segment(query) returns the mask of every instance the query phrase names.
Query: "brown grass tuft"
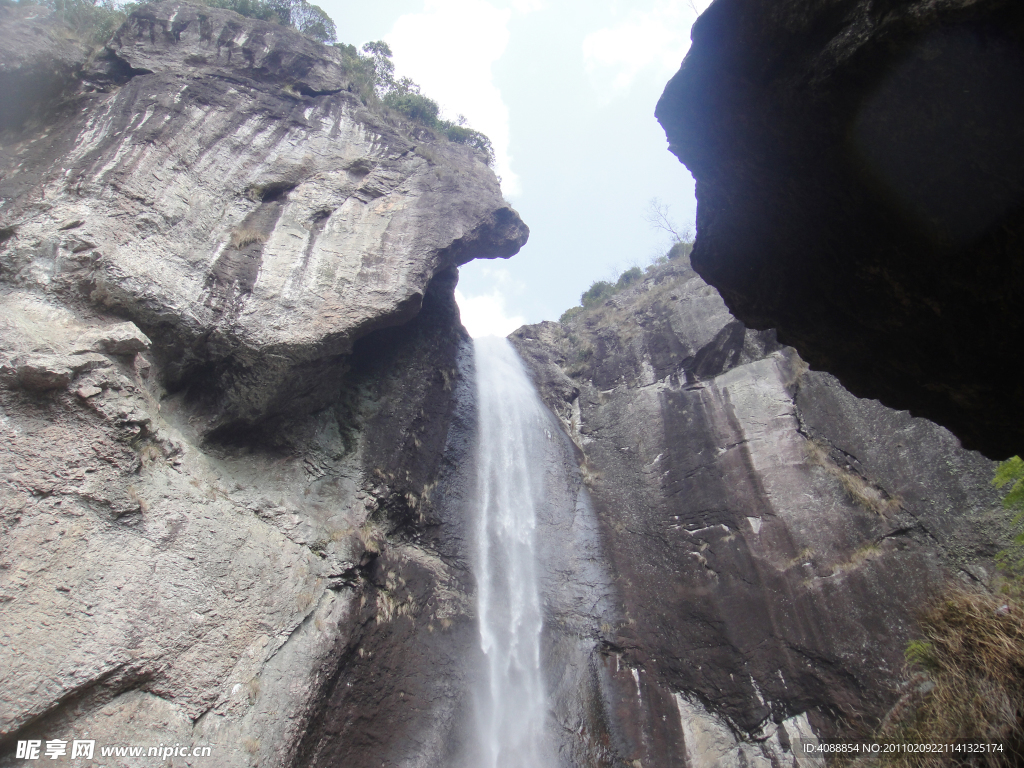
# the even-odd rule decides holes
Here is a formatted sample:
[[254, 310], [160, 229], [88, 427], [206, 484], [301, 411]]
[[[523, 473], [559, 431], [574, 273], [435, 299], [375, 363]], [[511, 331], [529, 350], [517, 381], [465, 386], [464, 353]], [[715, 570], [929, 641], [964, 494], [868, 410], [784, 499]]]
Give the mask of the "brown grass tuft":
[[892, 710], [880, 730], [881, 740], [911, 743], [952, 743], [962, 739], [1002, 743], [1004, 751], [971, 755], [972, 761], [957, 761], [964, 755], [907, 753], [883, 756], [882, 765], [903, 767], [930, 768], [957, 764], [998, 767], [1020, 765], [1024, 756], [1024, 605], [1011, 598], [972, 593], [956, 587], [923, 614], [920, 623], [923, 638], [912, 642], [907, 649], [908, 662], [923, 673], [916, 676], [914, 689]]
[[811, 439], [803, 443], [809, 464], [819, 466], [838, 481], [852, 502], [880, 516], [885, 516], [897, 512], [900, 507], [900, 499], [889, 497], [881, 490], [873, 486], [856, 472], [840, 466], [833, 461], [826, 446], [816, 440]]
[[230, 247], [239, 249], [255, 243], [262, 244], [267, 241], [267, 235], [257, 230], [249, 228], [242, 228], [232, 231], [230, 239]]

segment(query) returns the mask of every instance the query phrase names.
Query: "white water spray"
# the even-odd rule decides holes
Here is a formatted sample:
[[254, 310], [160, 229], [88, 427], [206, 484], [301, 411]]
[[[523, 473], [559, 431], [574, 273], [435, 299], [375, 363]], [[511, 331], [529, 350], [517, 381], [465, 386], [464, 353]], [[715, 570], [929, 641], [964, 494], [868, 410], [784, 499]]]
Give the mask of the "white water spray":
[[478, 412], [478, 466], [475, 508], [477, 514], [476, 555], [477, 600], [481, 643], [486, 665], [486, 692], [478, 703], [482, 768], [548, 768], [554, 763], [549, 757], [545, 727], [547, 703], [540, 665], [540, 637], [542, 622], [538, 585], [535, 534], [537, 510], [542, 500], [547, 414], [513, 347], [506, 339], [489, 337], [474, 340]]

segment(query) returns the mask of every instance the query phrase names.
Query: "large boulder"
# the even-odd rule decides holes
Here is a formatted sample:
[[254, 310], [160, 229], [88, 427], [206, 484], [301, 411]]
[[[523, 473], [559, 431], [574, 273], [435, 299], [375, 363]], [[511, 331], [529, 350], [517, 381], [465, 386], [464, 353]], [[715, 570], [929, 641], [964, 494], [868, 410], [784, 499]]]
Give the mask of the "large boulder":
[[[7, 282], [113, 312], [134, 321], [155, 343], [170, 389], [192, 389], [206, 401], [205, 430], [250, 427], [272, 415], [312, 411], [333, 397], [354, 342], [375, 329], [404, 323], [417, 314], [432, 276], [476, 257], [510, 257], [524, 244], [529, 231], [503, 199], [497, 179], [481, 157], [466, 146], [436, 140], [428, 131], [373, 112], [354, 93], [341, 53], [279, 25], [243, 18], [233, 12], [169, 2], [144, 6], [131, 16], [97, 57], [80, 63], [81, 81], [73, 109], [45, 129], [45, 142], [31, 120], [11, 130], [1, 152], [7, 171], [0, 185], [0, 274]], [[4, 45], [17, 50], [23, 38], [4, 36]], [[20, 34], [18, 24], [2, 28]]]
[[1016, 345], [1023, 326], [1019, 303], [1024, 277], [1024, 6], [1011, 0], [831, 0], [827, 2], [716, 0], [693, 26], [691, 51], [665, 90], [656, 110], [674, 152], [695, 175], [698, 201], [698, 233], [693, 267], [721, 292], [732, 312], [750, 328], [777, 328], [780, 340], [796, 347], [811, 366], [835, 373], [848, 389], [947, 425], [967, 446], [999, 459], [1024, 448], [1024, 386]]

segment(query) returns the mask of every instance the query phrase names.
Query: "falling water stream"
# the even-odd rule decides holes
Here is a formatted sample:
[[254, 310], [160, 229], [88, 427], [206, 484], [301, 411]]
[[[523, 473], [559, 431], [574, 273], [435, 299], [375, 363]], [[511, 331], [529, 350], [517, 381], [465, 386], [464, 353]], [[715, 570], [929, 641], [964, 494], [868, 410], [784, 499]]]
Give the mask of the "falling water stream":
[[477, 598], [481, 646], [485, 663], [485, 687], [478, 704], [480, 750], [483, 768], [549, 768], [553, 763], [549, 756], [545, 728], [547, 705], [540, 663], [540, 640], [542, 621], [538, 583], [535, 538], [537, 511], [542, 501], [547, 413], [514, 348], [506, 339], [491, 337], [474, 340], [478, 412], [478, 465], [475, 504], [477, 512], [476, 557]]

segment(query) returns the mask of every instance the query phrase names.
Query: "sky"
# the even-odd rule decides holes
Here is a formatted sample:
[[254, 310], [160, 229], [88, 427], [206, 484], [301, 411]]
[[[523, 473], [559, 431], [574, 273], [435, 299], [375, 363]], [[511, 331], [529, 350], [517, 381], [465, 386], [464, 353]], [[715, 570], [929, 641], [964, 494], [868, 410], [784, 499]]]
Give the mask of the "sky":
[[693, 226], [696, 206], [692, 176], [667, 149], [666, 137], [653, 115], [658, 98], [688, 50], [690, 26], [711, 0], [379, 0], [375, 1], [323, 0], [319, 4], [337, 23], [339, 41], [358, 45], [383, 38], [393, 50], [397, 76], [408, 76], [441, 105], [444, 118], [467, 117], [470, 126], [490, 136], [496, 151], [495, 172], [501, 177], [503, 194], [531, 229], [530, 241], [510, 260], [477, 260], [461, 268], [457, 295], [463, 322], [473, 336], [506, 335], [523, 324], [558, 319], [595, 280], [612, 279], [630, 266], [646, 264], [669, 249], [669, 235], [650, 226], [645, 216], [652, 199], [660, 201], [678, 227]]

